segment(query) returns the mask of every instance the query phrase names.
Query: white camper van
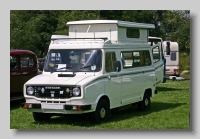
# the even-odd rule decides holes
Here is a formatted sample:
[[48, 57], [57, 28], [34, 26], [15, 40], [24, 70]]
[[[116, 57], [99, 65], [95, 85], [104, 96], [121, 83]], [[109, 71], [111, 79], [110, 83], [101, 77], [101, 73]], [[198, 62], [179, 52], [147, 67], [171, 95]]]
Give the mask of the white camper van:
[[[137, 104], [138, 109], [142, 111], [149, 110], [150, 108], [150, 98], [157, 94], [156, 85], [162, 81], [164, 68], [162, 57], [162, 52], [160, 46], [156, 45], [149, 46], [148, 41], [148, 35], [149, 29], [153, 29], [156, 27], [152, 24], [148, 24], [113, 20], [87, 20], [83, 21], [77, 21], [67, 22], [67, 26], [69, 27], [69, 37], [54, 37], [49, 47], [47, 57], [43, 71], [43, 73], [33, 78], [24, 84], [24, 96], [26, 100], [22, 107], [27, 109], [33, 113], [33, 118], [37, 121], [49, 120], [54, 115], [59, 114], [77, 114], [90, 113], [92, 120], [98, 123], [106, 121], [110, 117], [111, 109], [117, 108], [131, 104]], [[157, 51], [157, 56], [153, 58], [152, 51]]]

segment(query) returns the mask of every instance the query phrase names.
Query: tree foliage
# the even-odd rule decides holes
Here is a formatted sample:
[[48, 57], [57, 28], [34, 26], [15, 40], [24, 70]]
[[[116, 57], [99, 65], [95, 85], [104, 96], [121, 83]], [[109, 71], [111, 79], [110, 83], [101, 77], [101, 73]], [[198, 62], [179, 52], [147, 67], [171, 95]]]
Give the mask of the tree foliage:
[[11, 11], [11, 15], [10, 20], [11, 20], [10, 25], [10, 44], [11, 49], [28, 49], [38, 54], [36, 55], [42, 56], [44, 55], [48, 48], [48, 47], [50, 40], [51, 35], [55, 32], [57, 25], [58, 20], [57, 16], [57, 11], [41, 11], [37, 10], [39, 11]]
[[185, 11], [179, 10], [181, 11], [167, 11], [162, 22], [162, 29], [166, 35], [165, 36], [166, 40], [168, 40], [178, 42], [180, 50], [188, 53], [190, 52], [190, 13], [189, 11]]
[[134, 22], [154, 24], [155, 26], [155, 30], [150, 30], [150, 36], [154, 36], [163, 38], [163, 40], [167, 40], [179, 42], [180, 50], [186, 52], [189, 54], [190, 50], [190, 11], [181, 11], [151, 10], [10, 10], [10, 49], [27, 49], [35, 52], [39, 57], [43, 57], [47, 52], [50, 41], [51, 35], [56, 34], [64, 35], [68, 35], [68, 29], [65, 24], [69, 21], [84, 20], [99, 20], [97, 19], [106, 20], [120, 20]]

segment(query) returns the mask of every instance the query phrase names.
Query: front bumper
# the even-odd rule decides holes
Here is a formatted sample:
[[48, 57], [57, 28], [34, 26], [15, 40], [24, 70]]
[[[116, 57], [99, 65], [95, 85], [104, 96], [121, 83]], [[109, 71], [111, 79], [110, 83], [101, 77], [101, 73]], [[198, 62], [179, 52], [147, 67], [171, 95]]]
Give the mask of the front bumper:
[[55, 113], [61, 113], [66, 114], [77, 113], [81, 113], [90, 112], [92, 110], [92, 106], [91, 104], [83, 105], [72, 105], [60, 104], [56, 104], [40, 103], [22, 103], [21, 106], [22, 108], [27, 109], [30, 111], [34, 112], [38, 112]]

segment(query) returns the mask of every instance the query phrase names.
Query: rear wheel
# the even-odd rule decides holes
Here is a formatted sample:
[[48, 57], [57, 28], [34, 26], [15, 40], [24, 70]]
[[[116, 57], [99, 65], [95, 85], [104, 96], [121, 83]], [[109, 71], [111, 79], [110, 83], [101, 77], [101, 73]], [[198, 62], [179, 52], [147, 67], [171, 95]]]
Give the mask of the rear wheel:
[[46, 121], [51, 119], [51, 115], [46, 113], [41, 113], [33, 112], [33, 116], [34, 120], [38, 122], [42, 121]]
[[138, 110], [141, 111], [146, 111], [150, 110], [150, 103], [151, 103], [150, 99], [150, 95], [147, 93], [145, 93], [143, 97], [143, 100], [137, 103]]
[[97, 105], [95, 112], [93, 112], [92, 116], [93, 122], [98, 123], [104, 122], [108, 120], [110, 116], [110, 110], [109, 103], [105, 100], [100, 100], [100, 101]]
[[172, 80], [175, 81], [176, 79], [176, 77], [173, 77]]

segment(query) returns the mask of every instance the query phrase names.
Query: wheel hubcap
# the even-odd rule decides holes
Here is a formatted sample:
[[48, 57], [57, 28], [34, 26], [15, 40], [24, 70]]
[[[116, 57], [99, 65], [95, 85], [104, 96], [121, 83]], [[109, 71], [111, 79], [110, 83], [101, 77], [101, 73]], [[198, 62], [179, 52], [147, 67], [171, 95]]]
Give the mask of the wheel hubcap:
[[145, 100], [145, 107], [146, 105], [147, 107], [149, 102], [147, 98]]
[[105, 117], [106, 113], [105, 107], [104, 109], [103, 107], [100, 111], [100, 117], [103, 118]]

